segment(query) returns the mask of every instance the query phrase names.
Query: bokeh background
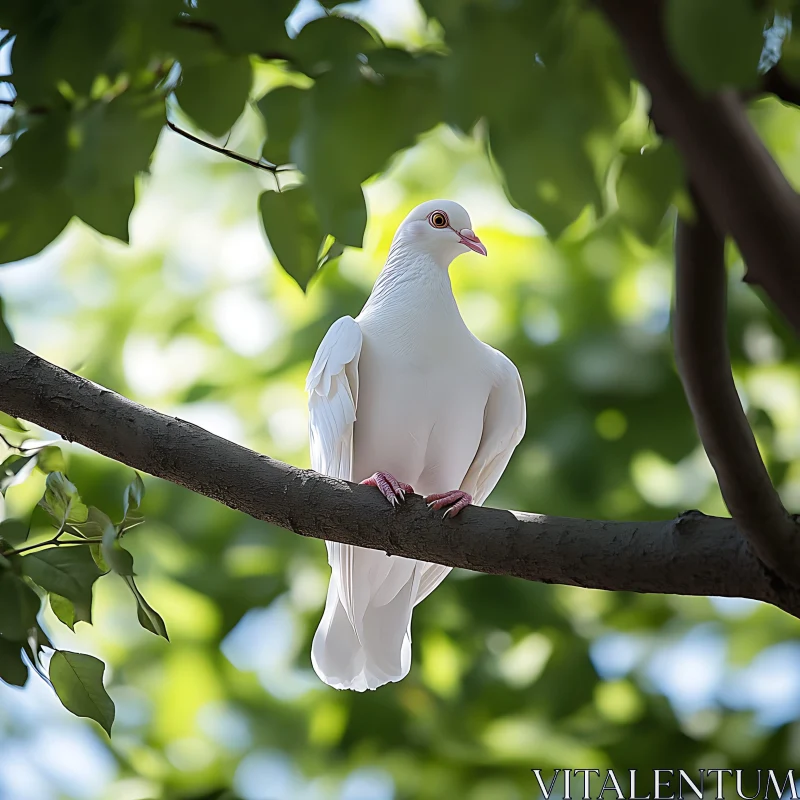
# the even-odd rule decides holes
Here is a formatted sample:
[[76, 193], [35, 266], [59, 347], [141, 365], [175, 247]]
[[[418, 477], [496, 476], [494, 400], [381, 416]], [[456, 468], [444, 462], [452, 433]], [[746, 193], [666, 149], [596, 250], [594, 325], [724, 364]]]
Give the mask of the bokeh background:
[[[42, 623], [57, 645], [103, 657], [118, 715], [111, 743], [96, 724], [71, 717], [37, 675], [21, 691], [0, 683], [0, 799], [5, 800], [211, 798], [222, 788], [245, 800], [382, 800], [421, 799], [518, 800], [538, 795], [531, 768], [789, 768], [800, 760], [800, 622], [753, 601], [616, 594], [456, 572], [415, 612], [412, 674], [401, 683], [367, 694], [338, 693], [317, 681], [309, 662], [310, 640], [321, 613], [328, 573], [323, 544], [265, 525], [170, 484], [146, 478], [145, 523], [125, 540], [135, 556], [142, 590], [167, 621], [171, 644], [141, 629], [126, 586], [112, 574], [97, 582], [94, 626], [79, 624], [74, 635], [46, 609]], [[672, 231], [667, 219], [654, 246], [643, 244], [612, 214], [599, 225], [581, 217], [554, 243], [532, 218], [511, 207], [480, 142], [440, 127], [425, 137], [366, 188], [370, 218], [364, 250], [350, 250], [313, 280], [306, 295], [277, 265], [260, 228], [256, 198], [275, 184], [271, 176], [215, 155], [164, 130], [150, 175], [140, 180], [128, 247], [101, 236], [77, 220], [43, 254], [0, 270], [0, 288], [17, 342], [42, 356], [143, 403], [298, 466], [308, 466], [304, 377], [319, 341], [335, 318], [358, 313], [384, 260], [393, 231], [412, 206], [436, 196], [465, 204], [490, 257], [463, 256], [451, 270], [462, 313], [475, 334], [507, 353], [520, 368], [529, 401], [528, 431], [489, 505], [560, 515], [631, 519], [667, 518], [688, 508], [726, 513], [692, 424], [674, 367], [670, 339]], [[774, 478], [790, 511], [800, 512], [800, 368], [797, 344], [755, 293], [741, 283], [742, 264], [730, 253], [730, 335], [736, 381]], [[115, 514], [131, 470], [63, 442], [69, 474], [87, 501]], [[763, 100], [751, 114], [795, 186], [800, 180], [800, 111]], [[389, 41], [420, 42], [427, 35], [423, 15], [413, 1], [353, 4]], [[25, 516], [41, 495], [45, 476], [35, 473], [9, 490], [0, 516]], [[263, 135], [258, 114], [248, 110], [234, 129], [228, 147], [256, 155]], [[298, 26], [319, 8], [303, 2], [292, 19]], [[257, 76], [266, 87], [273, 78], [265, 66]]]

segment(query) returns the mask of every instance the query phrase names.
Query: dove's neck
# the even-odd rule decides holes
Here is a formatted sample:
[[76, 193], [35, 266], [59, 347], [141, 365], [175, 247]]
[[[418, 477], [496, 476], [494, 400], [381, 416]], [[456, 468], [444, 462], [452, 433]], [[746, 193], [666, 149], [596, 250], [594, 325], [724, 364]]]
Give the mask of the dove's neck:
[[440, 338], [445, 332], [454, 335], [469, 334], [454, 297], [447, 267], [437, 263], [430, 254], [415, 251], [402, 242], [395, 242], [385, 264], [361, 313], [358, 318], [395, 334], [423, 338], [433, 336]]

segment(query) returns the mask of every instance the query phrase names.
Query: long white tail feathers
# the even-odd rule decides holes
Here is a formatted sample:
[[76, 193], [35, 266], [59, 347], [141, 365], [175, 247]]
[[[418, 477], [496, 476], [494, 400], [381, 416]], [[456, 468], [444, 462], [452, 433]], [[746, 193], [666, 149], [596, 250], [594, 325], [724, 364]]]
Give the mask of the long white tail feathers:
[[311, 658], [314, 669], [320, 679], [334, 688], [363, 691], [401, 680], [408, 674], [411, 663], [411, 617], [413, 608], [450, 572], [447, 568], [399, 557], [389, 557], [379, 552], [335, 544], [329, 547], [333, 567], [324, 614], [313, 640]]

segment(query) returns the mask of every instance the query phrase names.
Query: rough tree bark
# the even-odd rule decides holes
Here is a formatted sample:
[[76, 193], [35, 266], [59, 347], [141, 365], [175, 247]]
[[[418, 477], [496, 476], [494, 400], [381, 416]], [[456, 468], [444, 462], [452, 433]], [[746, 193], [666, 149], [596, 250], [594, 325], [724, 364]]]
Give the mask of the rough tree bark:
[[[701, 438], [714, 467], [733, 520], [708, 517], [694, 510], [665, 522], [611, 522], [572, 519], [471, 507], [453, 521], [429, 512], [418, 496], [394, 511], [373, 489], [346, 483], [286, 465], [215, 436], [190, 423], [157, 413], [59, 368], [18, 347], [0, 355], [0, 409], [48, 428], [103, 454], [302, 535], [362, 546], [451, 566], [538, 581], [620, 591], [747, 597], [768, 602], [800, 618], [800, 538], [796, 522], [785, 511], [764, 467], [732, 381], [725, 337], [723, 233], [733, 237], [747, 264], [749, 281], [758, 283], [795, 329], [800, 333], [800, 280], [793, 274], [800, 259], [800, 201], [748, 121], [739, 95], [730, 91], [703, 97], [674, 63], [663, 34], [663, 0], [595, 0], [619, 34], [641, 79], [652, 95], [657, 126], [676, 143], [699, 199], [696, 223], [679, 222], [677, 257], [676, 355]], [[764, 89], [797, 99], [800, 94], [777, 73], [767, 77]]]
[[11, 352], [0, 353], [0, 410], [40, 425], [132, 467], [173, 482], [258, 518], [306, 536], [342, 542], [456, 567], [544, 582], [620, 591], [747, 597], [769, 602], [800, 618], [800, 590], [773, 580], [729, 519], [708, 517], [692, 510], [673, 520], [654, 522], [612, 522], [574, 519], [472, 507], [451, 521], [429, 511], [420, 497], [414, 496], [394, 511], [373, 488], [344, 482], [284, 464], [218, 437], [189, 422], [163, 415], [51, 364], [17, 346]]
[[727, 341], [726, 312], [726, 273], [724, 261], [724, 238], [715, 228], [702, 201], [695, 198], [695, 221], [678, 220], [676, 240], [676, 294], [673, 326], [676, 360], [701, 441], [717, 476], [724, 500], [739, 528], [761, 560], [778, 575], [790, 581], [797, 575], [796, 565], [800, 563], [800, 529], [785, 509], [764, 465], [734, 384]]

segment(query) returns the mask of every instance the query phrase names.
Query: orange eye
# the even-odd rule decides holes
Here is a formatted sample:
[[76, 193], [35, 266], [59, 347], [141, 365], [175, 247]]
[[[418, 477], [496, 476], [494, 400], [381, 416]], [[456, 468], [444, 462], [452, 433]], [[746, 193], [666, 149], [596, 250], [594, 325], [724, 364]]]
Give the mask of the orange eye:
[[440, 211], [435, 211], [429, 216], [429, 221], [432, 226], [436, 228], [444, 228], [448, 226], [448, 219], [445, 213]]

